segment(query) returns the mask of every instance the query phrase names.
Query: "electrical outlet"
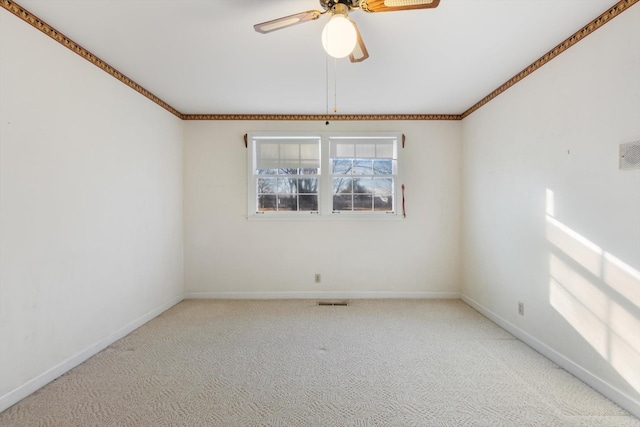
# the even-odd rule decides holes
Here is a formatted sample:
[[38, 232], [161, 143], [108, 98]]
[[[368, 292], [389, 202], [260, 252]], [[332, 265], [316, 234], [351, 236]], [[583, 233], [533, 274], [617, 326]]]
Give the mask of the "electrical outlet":
[[524, 316], [524, 303], [522, 302], [518, 302], [518, 314], [522, 316]]
[[321, 283], [321, 275], [320, 273], [316, 273], [315, 276], [315, 283]]

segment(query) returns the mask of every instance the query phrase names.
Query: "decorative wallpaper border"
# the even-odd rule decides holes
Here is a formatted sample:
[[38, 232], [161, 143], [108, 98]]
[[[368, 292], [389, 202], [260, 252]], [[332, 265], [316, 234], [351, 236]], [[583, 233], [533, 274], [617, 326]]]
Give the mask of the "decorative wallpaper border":
[[621, 0], [602, 14], [538, 59], [471, 107], [461, 114], [461, 119], [465, 118], [532, 73], [598, 29], [640, 0]]
[[395, 114], [367, 115], [343, 115], [339, 114], [333, 115], [274, 115], [244, 114], [182, 114], [183, 120], [265, 120], [298, 121], [345, 121], [400, 120], [461, 120], [461, 115], [441, 114]]
[[252, 114], [183, 114], [161, 99], [107, 63], [13, 1], [9, 0], [0, 0], [0, 6], [93, 64], [182, 120], [269, 120], [292, 121], [364, 121], [397, 120], [462, 120], [538, 69], [629, 8], [640, 0], [621, 0], [602, 14], [565, 40], [475, 104], [461, 114], [369, 114], [347, 115], [294, 115]]

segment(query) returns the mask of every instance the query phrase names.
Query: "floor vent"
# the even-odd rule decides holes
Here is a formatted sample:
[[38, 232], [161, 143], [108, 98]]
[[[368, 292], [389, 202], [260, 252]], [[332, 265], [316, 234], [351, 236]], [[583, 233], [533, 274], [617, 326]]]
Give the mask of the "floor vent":
[[320, 306], [349, 306], [348, 301], [318, 301], [317, 305]]

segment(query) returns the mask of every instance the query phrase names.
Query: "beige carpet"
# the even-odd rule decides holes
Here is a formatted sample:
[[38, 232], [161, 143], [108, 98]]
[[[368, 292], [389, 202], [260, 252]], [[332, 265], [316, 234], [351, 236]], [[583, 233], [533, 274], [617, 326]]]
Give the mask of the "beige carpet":
[[349, 307], [320, 307], [313, 301], [228, 301], [186, 300], [0, 415], [0, 426], [457, 426], [640, 426], [640, 421], [458, 300], [354, 300]]

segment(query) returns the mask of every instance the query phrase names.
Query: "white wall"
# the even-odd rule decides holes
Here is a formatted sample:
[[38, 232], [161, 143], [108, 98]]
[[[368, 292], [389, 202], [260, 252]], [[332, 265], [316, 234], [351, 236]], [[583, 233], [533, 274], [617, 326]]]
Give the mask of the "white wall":
[[[463, 294], [467, 301], [628, 408], [640, 415], [640, 203], [640, 170], [620, 171], [618, 167], [618, 144], [640, 140], [640, 5], [636, 5], [463, 121]], [[518, 316], [517, 301], [525, 302], [525, 316]]]
[[7, 12], [0, 10], [0, 411], [23, 397], [182, 298], [183, 287], [182, 220], [182, 121]]
[[[459, 296], [460, 224], [460, 161], [461, 122], [333, 122], [327, 127], [324, 122], [229, 122], [185, 122], [185, 292], [187, 297], [417, 297], [455, 297]], [[406, 135], [407, 145], [403, 152], [407, 218], [400, 221], [247, 221], [246, 178], [246, 157], [243, 136], [246, 132], [261, 130], [298, 130], [401, 131]], [[314, 273], [322, 273], [322, 283], [314, 284]]]

